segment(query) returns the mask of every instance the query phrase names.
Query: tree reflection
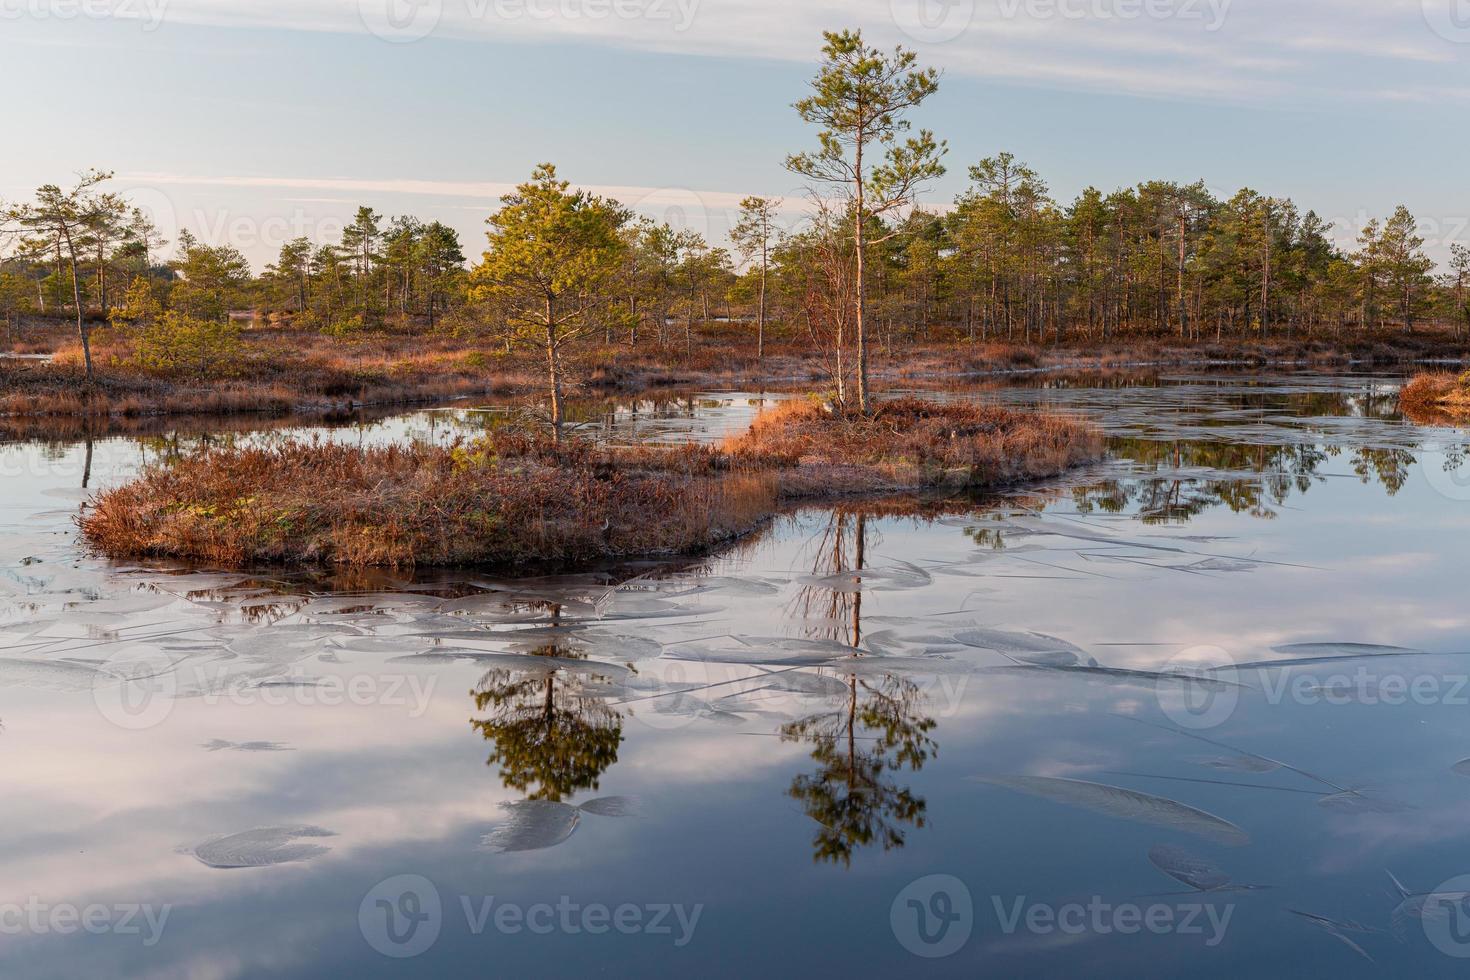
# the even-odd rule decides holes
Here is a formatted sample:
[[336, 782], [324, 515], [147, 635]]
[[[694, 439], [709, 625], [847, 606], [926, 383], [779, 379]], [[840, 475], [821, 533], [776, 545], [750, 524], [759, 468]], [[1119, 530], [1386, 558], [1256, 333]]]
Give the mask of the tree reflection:
[[[797, 613], [805, 625], [806, 635], [845, 642], [858, 653], [862, 638], [862, 584], [859, 576], [853, 588], [810, 585], [800, 591], [796, 599]], [[839, 509], [833, 511], [821, 534], [816, 539], [812, 574], [816, 577], [836, 575], [849, 571], [859, 572], [865, 568], [869, 533], [866, 513]]]
[[[494, 745], [486, 765], [499, 766], [503, 785], [526, 794], [528, 799], [558, 802], [582, 790], [598, 788], [601, 776], [616, 762], [622, 739], [622, 715], [607, 704], [594, 667], [584, 672], [557, 665], [557, 660], [585, 659], [585, 655], [566, 650], [552, 642], [528, 652], [532, 655], [549, 658], [545, 670], [495, 669], [488, 672], [471, 693], [478, 712], [489, 712], [491, 717], [471, 720], [472, 727]], [[553, 610], [552, 624], [559, 623], [559, 606]]]
[[813, 860], [850, 865], [853, 855], [864, 847], [879, 845], [886, 851], [904, 846], [907, 826], [924, 828], [927, 803], [894, 777], [906, 770], [916, 773], [937, 751], [937, 743], [929, 736], [938, 723], [922, 713], [922, 694], [916, 685], [905, 679], [886, 674], [879, 680], [849, 678], [847, 698], [840, 711], [808, 717], [781, 727], [783, 742], [811, 742], [816, 771], [795, 776], [787, 792], [820, 827], [813, 839]]
[[[896, 779], [903, 771], [917, 772], [938, 750], [930, 734], [938, 723], [923, 714], [923, 692], [909, 680], [886, 673], [863, 677], [852, 671], [846, 682], [846, 694], [837, 710], [816, 714], [781, 726], [782, 741], [811, 743], [815, 771], [795, 776], [787, 793], [819, 827], [813, 842], [813, 860], [849, 866], [854, 855], [864, 847], [880, 846], [886, 851], [904, 846], [907, 828], [925, 826], [926, 801]], [[798, 600], [808, 622], [823, 623], [816, 629], [830, 639], [844, 639], [853, 649], [853, 658], [861, 657], [863, 580], [860, 574], [852, 577], [853, 588], [808, 586]], [[838, 510], [832, 516], [816, 547], [816, 576], [864, 570], [868, 544], [867, 516]]]

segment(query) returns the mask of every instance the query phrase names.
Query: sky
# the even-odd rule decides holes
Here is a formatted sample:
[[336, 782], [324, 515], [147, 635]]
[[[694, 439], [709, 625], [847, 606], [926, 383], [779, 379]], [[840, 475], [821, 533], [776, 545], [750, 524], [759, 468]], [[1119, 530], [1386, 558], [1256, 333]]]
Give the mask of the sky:
[[470, 256], [482, 252], [484, 220], [504, 193], [543, 160], [556, 163], [562, 176], [650, 215], [723, 240], [742, 196], [783, 197], [789, 223], [799, 221], [804, 189], [781, 161], [816, 141], [792, 108], [814, 73], [824, 29], [857, 28], [882, 47], [901, 43], [944, 72], [940, 90], [912, 118], [949, 143], [948, 175], [925, 192], [923, 203], [941, 207], [965, 188], [970, 164], [1005, 149], [1037, 168], [1063, 203], [1090, 184], [1106, 191], [1150, 179], [1201, 180], [1223, 197], [1243, 186], [1292, 199], [1335, 222], [1344, 245], [1366, 221], [1404, 203], [1418, 216], [1431, 255], [1442, 261], [1451, 242], [1470, 243], [1470, 202], [1464, 162], [1470, 150], [1470, 0], [0, 0], [0, 63], [11, 86], [1, 110], [0, 199], [22, 199], [43, 182], [67, 183], [80, 169], [101, 167], [174, 238], [183, 227], [211, 244], [234, 244], [259, 268], [292, 236], [333, 242], [358, 205], [447, 222], [460, 231]]

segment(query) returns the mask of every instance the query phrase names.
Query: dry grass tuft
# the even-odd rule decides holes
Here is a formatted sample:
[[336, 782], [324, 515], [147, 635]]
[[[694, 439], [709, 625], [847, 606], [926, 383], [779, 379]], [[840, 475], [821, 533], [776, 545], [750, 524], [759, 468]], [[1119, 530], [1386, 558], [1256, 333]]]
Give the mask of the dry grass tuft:
[[573, 563], [618, 556], [693, 553], [754, 530], [775, 510], [776, 485], [769, 473], [734, 471], [722, 454], [694, 449], [669, 451], [598, 449], [579, 441], [555, 446], [545, 439], [511, 436], [445, 447], [415, 445], [362, 449], [319, 442], [211, 450], [145, 471], [136, 481], [103, 494], [80, 522], [86, 538], [97, 549], [113, 557], [171, 556], [225, 565], [272, 562], [376, 566], [508, 564], [527, 562]]
[[1019, 412], [1000, 407], [905, 398], [879, 403], [870, 416], [836, 410], [815, 401], [788, 402], [759, 416], [747, 434], [727, 441], [726, 450], [737, 458], [779, 459], [795, 466], [782, 472], [782, 490], [786, 497], [932, 487], [987, 488], [1058, 474], [1073, 466], [1099, 458], [1103, 448], [1101, 433], [1085, 422], [1052, 414]]
[[1450, 424], [1470, 420], [1470, 372], [1460, 375], [1444, 372], [1418, 374], [1404, 387], [1400, 395], [1400, 407], [1409, 420], [1422, 424]]

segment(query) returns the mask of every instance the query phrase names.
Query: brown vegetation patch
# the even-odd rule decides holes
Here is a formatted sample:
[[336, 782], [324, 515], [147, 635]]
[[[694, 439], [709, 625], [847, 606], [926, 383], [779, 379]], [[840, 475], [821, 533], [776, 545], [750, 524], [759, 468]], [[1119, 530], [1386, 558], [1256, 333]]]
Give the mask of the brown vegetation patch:
[[728, 440], [726, 449], [737, 458], [762, 456], [798, 464], [781, 472], [783, 496], [798, 497], [932, 487], [987, 488], [1055, 475], [1073, 466], [1100, 458], [1103, 438], [1094, 426], [1069, 417], [960, 402], [942, 403], [912, 398], [880, 402], [869, 416], [834, 409], [815, 401], [792, 401], [759, 415], [747, 434]]
[[[0, 359], [0, 416], [41, 418], [71, 416], [113, 420], [172, 414], [333, 412], [352, 407], [424, 404], [477, 396], [543, 397], [544, 354], [524, 346], [508, 350], [480, 324], [468, 323], [455, 330], [365, 330], [338, 336], [276, 322], [241, 330], [236, 356], [211, 362], [205, 376], [183, 364], [157, 364], [140, 357], [139, 331], [96, 325], [92, 338], [97, 380], [89, 386], [82, 373], [80, 345], [66, 324], [28, 323], [12, 341], [12, 349], [56, 354], [52, 364]], [[1296, 339], [1188, 341], [1169, 335], [1102, 340], [1073, 337], [1036, 345], [957, 337], [874, 347], [873, 377], [902, 379], [906, 387], [949, 383], [953, 377], [1208, 363], [1341, 366], [1351, 362], [1389, 364], [1414, 359], [1464, 356], [1464, 342], [1441, 330], [1408, 334], [1386, 332]], [[567, 359], [568, 386], [574, 391], [636, 393], [674, 385], [728, 387], [832, 384], [829, 352], [813, 349], [805, 333], [775, 330], [768, 336], [765, 360], [756, 361], [750, 341], [750, 324], [714, 324], [697, 331], [690, 346], [672, 332], [664, 345], [645, 338], [635, 347], [616, 339], [579, 348]]]
[[508, 436], [445, 447], [414, 445], [363, 449], [320, 442], [208, 450], [170, 464], [150, 467], [134, 482], [102, 494], [80, 522], [91, 545], [113, 557], [169, 556], [232, 566], [260, 562], [397, 566], [583, 562], [598, 558], [696, 552], [753, 530], [774, 511], [776, 487], [769, 473], [733, 471], [722, 454], [700, 450], [655, 451], [598, 449], [577, 440], [557, 446], [544, 439]]
[[880, 404], [871, 417], [831, 411], [814, 402], [797, 402], [762, 415], [748, 435], [730, 441], [724, 450], [691, 446], [673, 449], [601, 447], [578, 438], [560, 441], [512, 430], [446, 447], [414, 445], [361, 449], [323, 442], [213, 448], [147, 469], [133, 482], [102, 494], [80, 522], [91, 546], [114, 558], [173, 557], [231, 566], [273, 562], [351, 566], [574, 564], [610, 558], [697, 553], [752, 532], [775, 513], [783, 499], [949, 488], [984, 488], [1052, 475], [1100, 455], [1102, 438], [1093, 427], [1070, 419], [982, 406], [903, 400]]
[[470, 395], [506, 395], [535, 390], [540, 376], [500, 362], [486, 352], [426, 340], [372, 343], [266, 331], [249, 334], [237, 360], [215, 368], [209, 376], [150, 369], [136, 361], [133, 347], [113, 331], [102, 331], [93, 347], [98, 373], [91, 384], [84, 378], [79, 347], [62, 347], [51, 364], [0, 359], [0, 415], [17, 417], [80, 416], [117, 419], [150, 415], [268, 413], [331, 411], [353, 406], [396, 405], [437, 402]]
[[1403, 389], [1400, 395], [1400, 408], [1410, 420], [1420, 424], [1439, 425], [1470, 421], [1470, 372], [1458, 375], [1446, 372], [1417, 374]]

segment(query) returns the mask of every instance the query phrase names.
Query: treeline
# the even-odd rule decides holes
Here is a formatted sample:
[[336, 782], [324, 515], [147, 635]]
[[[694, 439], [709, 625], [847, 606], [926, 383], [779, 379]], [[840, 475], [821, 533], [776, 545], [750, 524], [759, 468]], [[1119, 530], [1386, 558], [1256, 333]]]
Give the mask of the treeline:
[[195, 318], [224, 319], [232, 310], [291, 313], [300, 327], [340, 330], [380, 325], [390, 316], [425, 318], [432, 324], [437, 314], [464, 301], [465, 259], [457, 232], [440, 222], [423, 222], [409, 215], [389, 220], [363, 206], [337, 242], [317, 244], [301, 237], [283, 245], [277, 260], [257, 275], [237, 247], [206, 245], [185, 229], [171, 249], [147, 214], [131, 206], [124, 196], [92, 190], [111, 175], [92, 171], [68, 192], [52, 184], [39, 190], [35, 201], [0, 209], [13, 245], [0, 259], [0, 309], [10, 318], [19, 313], [75, 313], [80, 309], [95, 319], [137, 320], [159, 310], [175, 310]]
[[[1356, 247], [1346, 253], [1333, 243], [1331, 225], [1292, 202], [1246, 189], [1223, 201], [1198, 184], [1151, 181], [1105, 194], [1091, 187], [1066, 206], [1055, 202], [1037, 172], [1005, 153], [971, 167], [972, 185], [943, 214], [917, 208], [891, 221], [869, 215], [868, 303], [874, 322], [890, 344], [957, 330], [967, 338], [1039, 343], [1079, 338], [1173, 333], [1182, 338], [1290, 335], [1414, 326], [1430, 320], [1464, 331], [1470, 323], [1470, 248], [1453, 244], [1450, 266], [1437, 276], [1413, 217], [1404, 207], [1358, 231]], [[0, 262], [0, 312], [9, 320], [22, 313], [75, 313], [78, 301], [93, 318], [137, 319], [156, 307], [219, 320], [232, 309], [284, 314], [299, 327], [345, 333], [396, 324], [434, 327], [446, 312], [475, 315], [494, 330], [495, 304], [478, 295], [457, 231], [443, 224], [361, 208], [338, 242], [316, 244], [303, 237], [284, 244], [277, 260], [256, 275], [237, 248], [203, 244], [185, 230], [171, 251], [147, 217], [119, 195], [101, 194], [78, 200], [73, 228], [55, 217], [34, 220]], [[697, 233], [642, 219], [617, 206], [618, 270], [604, 279], [599, 328], [608, 342], [684, 344], [700, 326], [719, 318], [756, 318], [764, 271], [769, 315], [791, 330], [827, 332], [840, 325], [852, 287], [853, 215], [820, 206], [793, 232], [782, 231], [773, 200], [749, 199], [741, 215], [733, 249], [712, 244]]]
[[1245, 189], [1222, 201], [1202, 185], [1152, 181], [1106, 194], [1089, 187], [1065, 207], [1053, 200], [1038, 173], [1006, 153], [970, 167], [971, 186], [946, 214], [911, 213], [873, 266], [883, 319], [924, 329], [929, 324], [963, 324], [966, 335], [1038, 342], [1081, 336], [1103, 338], [1141, 331], [1187, 338], [1291, 335], [1321, 331], [1374, 330], [1396, 325], [1411, 332], [1419, 322], [1434, 318], [1464, 329], [1470, 319], [1465, 287], [1470, 286], [1470, 250], [1455, 244], [1450, 270], [1437, 279], [1413, 216], [1404, 208], [1359, 230], [1355, 249], [1345, 253], [1331, 241], [1332, 226], [1310, 210], [1303, 214], [1294, 202]]

